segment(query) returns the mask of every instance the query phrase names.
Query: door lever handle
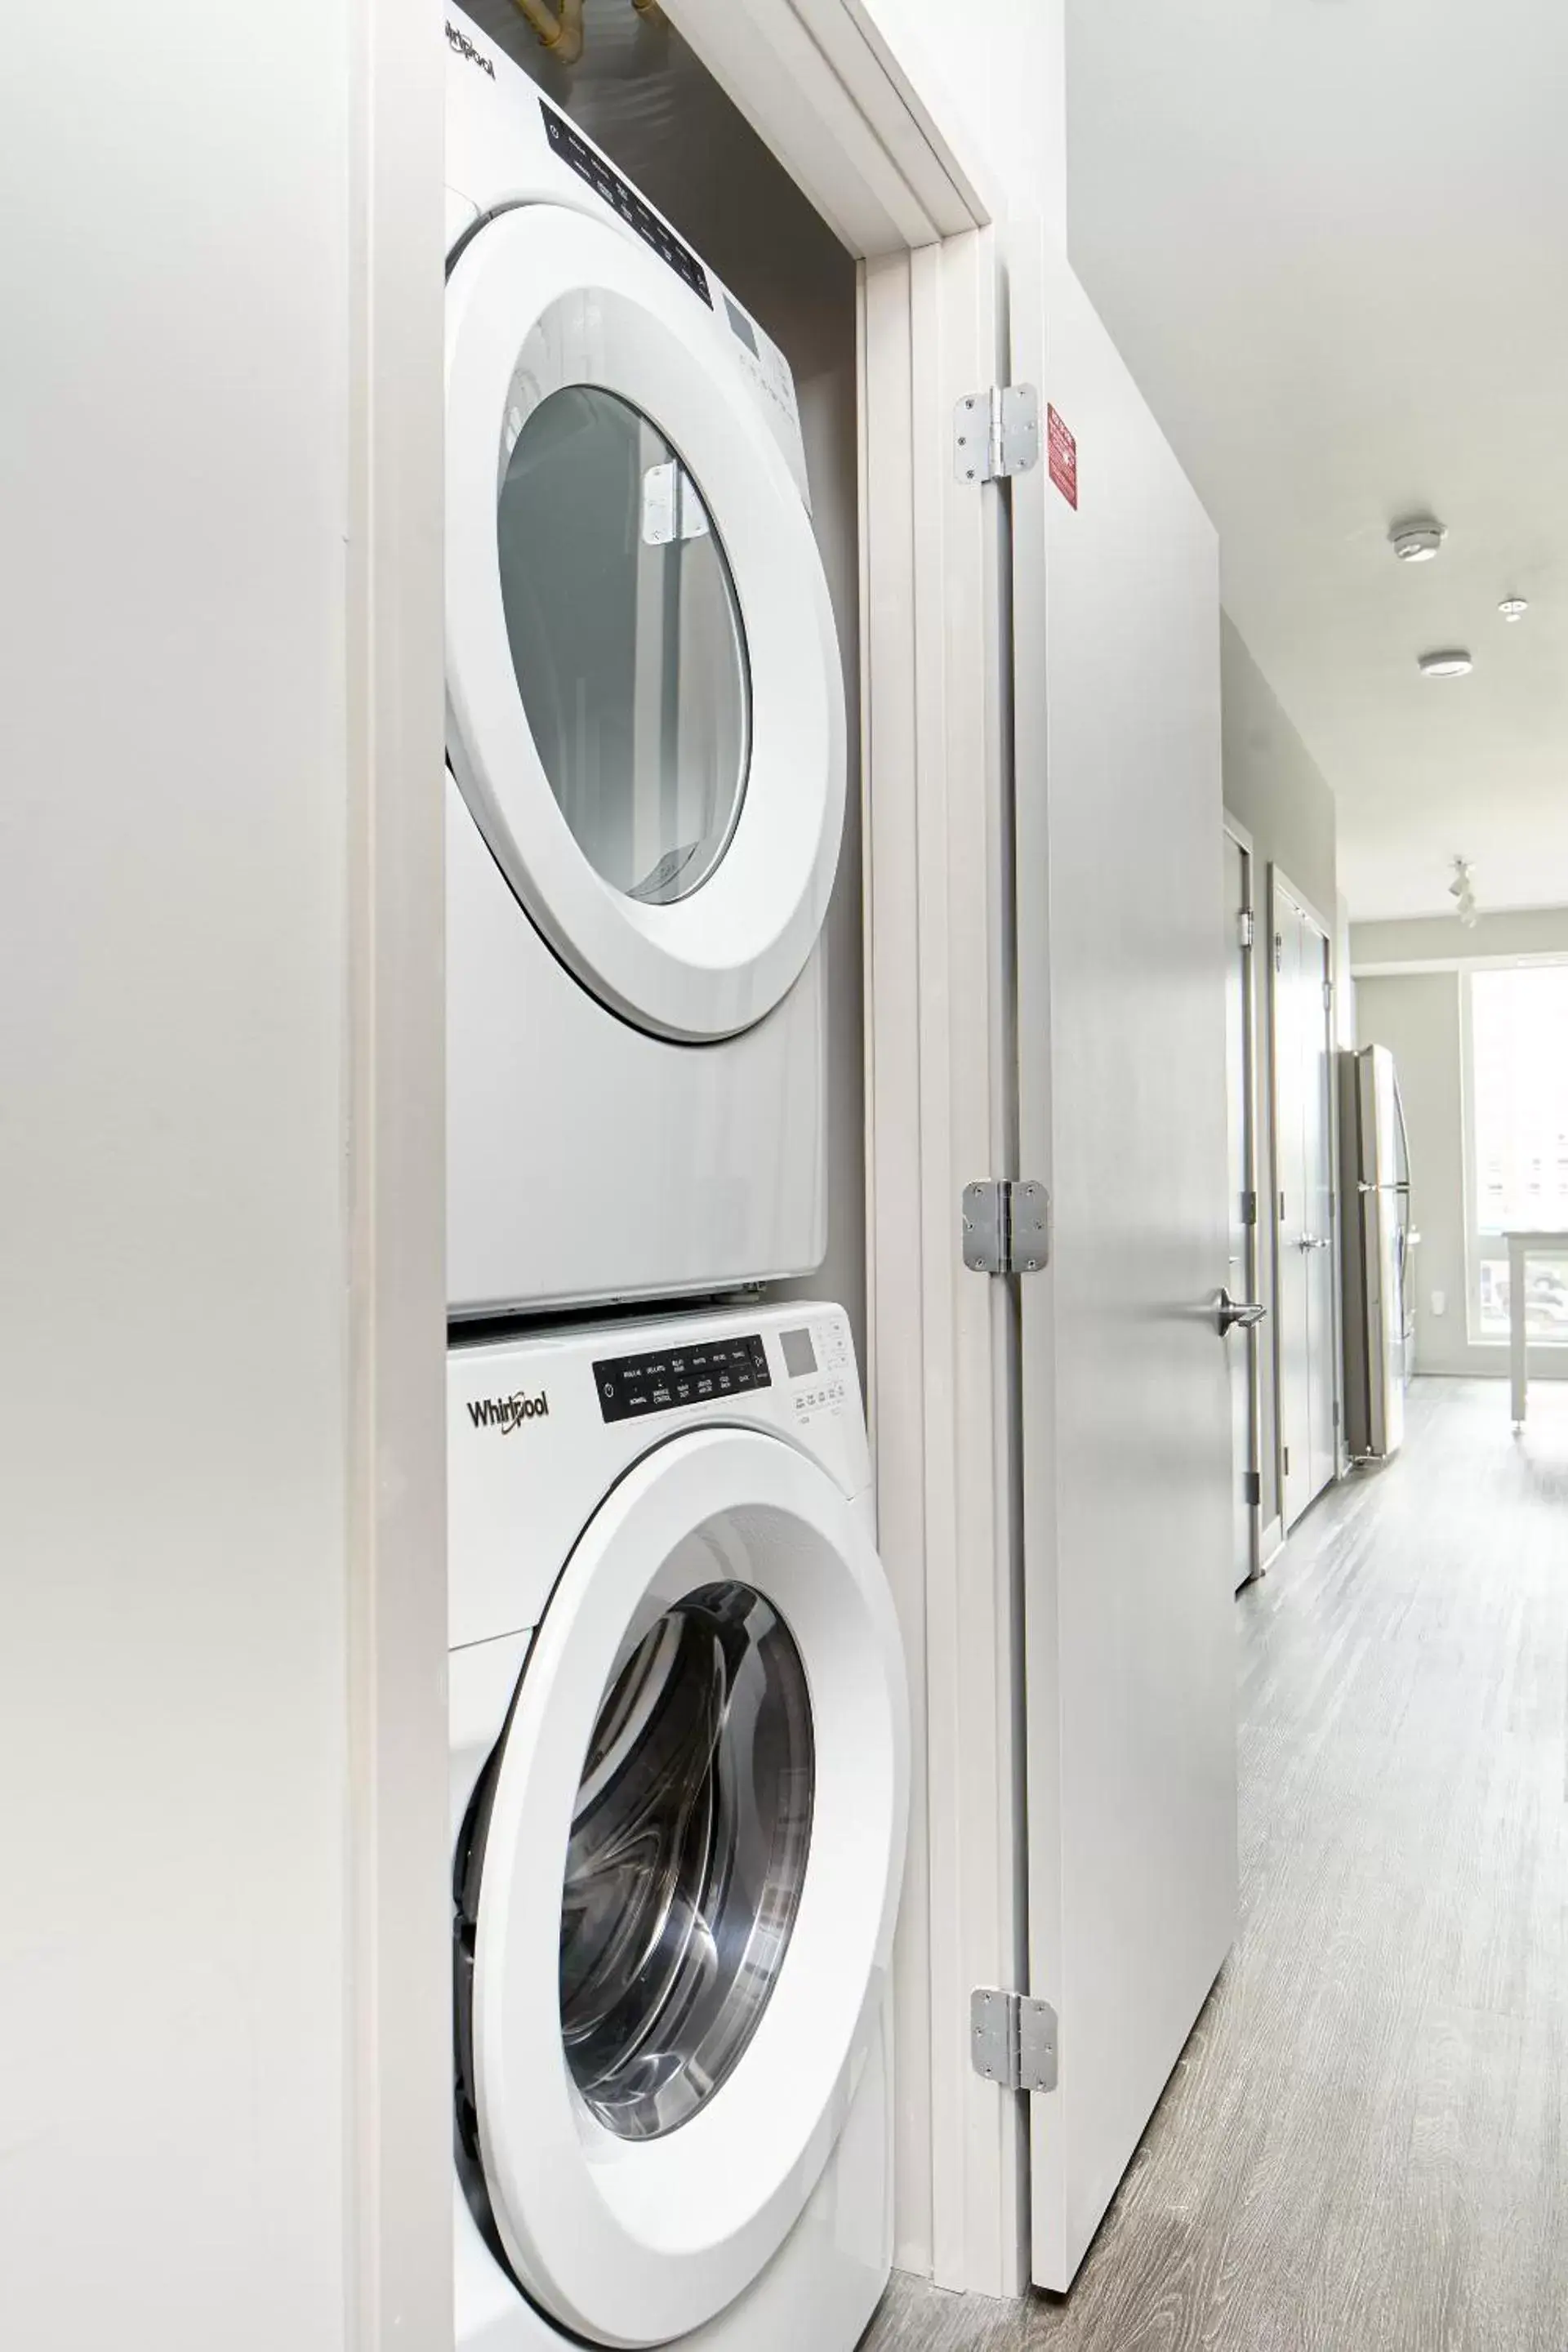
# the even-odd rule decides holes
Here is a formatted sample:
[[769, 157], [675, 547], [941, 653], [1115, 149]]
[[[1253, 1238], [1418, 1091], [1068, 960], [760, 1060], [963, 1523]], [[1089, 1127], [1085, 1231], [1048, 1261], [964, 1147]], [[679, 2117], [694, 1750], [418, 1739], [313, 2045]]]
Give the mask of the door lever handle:
[[1237, 1327], [1251, 1328], [1260, 1324], [1267, 1313], [1266, 1305], [1259, 1303], [1233, 1301], [1226, 1289], [1221, 1289], [1216, 1310], [1217, 1328], [1221, 1337], [1226, 1336], [1231, 1328]]

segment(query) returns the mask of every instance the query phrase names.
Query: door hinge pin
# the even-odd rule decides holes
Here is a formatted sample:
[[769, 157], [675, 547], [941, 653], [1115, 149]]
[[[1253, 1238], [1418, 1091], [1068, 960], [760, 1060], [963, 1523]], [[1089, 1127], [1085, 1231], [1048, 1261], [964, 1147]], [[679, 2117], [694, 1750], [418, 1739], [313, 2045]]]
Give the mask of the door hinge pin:
[[1059, 2028], [1056, 2011], [1047, 2002], [996, 1988], [974, 1989], [971, 1998], [971, 2050], [973, 2071], [1000, 2088], [1039, 2094], [1053, 2092], [1058, 2086]]
[[993, 386], [963, 398], [955, 404], [953, 426], [954, 469], [958, 480], [977, 483], [1013, 477], [1026, 471], [1037, 462], [1040, 447], [1038, 392], [1032, 385]]
[[994, 1276], [1039, 1272], [1048, 1262], [1049, 1201], [1046, 1187], [1035, 1181], [1000, 1178], [971, 1183], [963, 1191], [962, 1211], [963, 1264], [970, 1270]]
[[1244, 950], [1251, 949], [1254, 943], [1255, 930], [1254, 916], [1251, 910], [1244, 908], [1238, 914], [1238, 944]]

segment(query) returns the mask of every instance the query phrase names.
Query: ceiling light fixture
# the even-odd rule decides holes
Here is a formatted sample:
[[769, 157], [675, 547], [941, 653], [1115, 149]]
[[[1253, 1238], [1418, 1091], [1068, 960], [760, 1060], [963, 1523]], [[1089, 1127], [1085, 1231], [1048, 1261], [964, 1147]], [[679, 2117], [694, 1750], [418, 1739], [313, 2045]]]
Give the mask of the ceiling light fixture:
[[1416, 516], [1395, 522], [1389, 530], [1389, 541], [1397, 558], [1403, 562], [1423, 562], [1432, 561], [1440, 551], [1447, 536], [1446, 527], [1431, 516]]
[[1521, 597], [1510, 597], [1503, 600], [1498, 607], [1500, 614], [1506, 623], [1516, 624], [1524, 617], [1529, 609], [1528, 601]]
[[1419, 669], [1425, 677], [1438, 678], [1453, 678], [1468, 675], [1474, 667], [1472, 656], [1467, 649], [1447, 648], [1431, 651], [1419, 656]]
[[1458, 919], [1463, 928], [1471, 929], [1476, 928], [1479, 918], [1473, 881], [1474, 870], [1472, 862], [1456, 855], [1453, 861], [1454, 877], [1448, 886], [1448, 893], [1457, 902]]

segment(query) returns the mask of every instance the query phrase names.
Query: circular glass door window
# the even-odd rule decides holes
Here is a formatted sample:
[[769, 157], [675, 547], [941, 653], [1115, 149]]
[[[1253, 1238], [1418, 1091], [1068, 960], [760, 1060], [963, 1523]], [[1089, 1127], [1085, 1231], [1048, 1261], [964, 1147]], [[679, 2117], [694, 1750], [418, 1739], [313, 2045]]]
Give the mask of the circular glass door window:
[[667, 905], [696, 890], [722, 856], [740, 813], [750, 760], [750, 687], [743, 632], [729, 562], [695, 482], [660, 430], [630, 404], [600, 388], [577, 384], [549, 394], [528, 413], [510, 405], [503, 436], [497, 518], [501, 592], [512, 663], [531, 735], [555, 801], [582, 851], [603, 880], [635, 900]]
[[731, 1581], [699, 1589], [659, 1619], [620, 1669], [601, 1708], [574, 1810], [563, 1900], [560, 1964], [562, 2024], [568, 2063], [580, 2094], [603, 2125], [627, 2140], [659, 2137], [690, 2118], [732, 2072], [752, 2036], [779, 1973], [795, 1917], [810, 1841], [814, 1783], [813, 1742], [805, 1674], [794, 1640], [771, 1605], [747, 1584]]

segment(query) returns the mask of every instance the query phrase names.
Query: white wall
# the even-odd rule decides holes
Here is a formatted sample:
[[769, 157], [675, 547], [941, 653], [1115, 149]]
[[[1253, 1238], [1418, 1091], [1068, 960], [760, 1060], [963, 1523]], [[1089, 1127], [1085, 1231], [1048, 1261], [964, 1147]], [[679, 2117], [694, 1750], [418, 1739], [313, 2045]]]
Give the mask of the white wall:
[[[0, 710], [0, 1777], [6, 1810], [0, 1893], [0, 2339], [18, 2351], [331, 2352], [375, 2325], [380, 2258], [361, 2234], [383, 2154], [363, 2126], [360, 2029], [385, 1993], [362, 1945], [358, 1873], [371, 1863], [363, 1736], [377, 1714], [359, 1634], [385, 1596], [355, 1587], [382, 1507], [359, 1476], [379, 1441], [385, 1493], [428, 1502], [429, 1457], [394, 1444], [361, 1382], [376, 1249], [359, 1217], [379, 1108], [351, 1122], [372, 985], [353, 970], [361, 889], [363, 614], [351, 596], [369, 515], [351, 455], [351, 401], [369, 396], [355, 327], [365, 308], [362, 15], [352, 0], [279, 0], [265, 9], [173, 0], [156, 11], [30, 9], [8, 21], [0, 189], [9, 232], [0, 407], [6, 687]], [[440, 1652], [426, 1662], [404, 1728], [411, 1764], [428, 1755], [440, 1714]], [[424, 1964], [440, 1941], [439, 1881], [405, 1906], [404, 1937]], [[417, 2031], [402, 2062], [422, 2087], [395, 2112], [439, 2116]], [[402, 1172], [410, 1196], [438, 1212], [439, 1181], [416, 1147]], [[438, 922], [406, 993], [438, 987]], [[403, 1270], [416, 1307], [439, 1241]], [[419, 1861], [429, 1811], [413, 1805], [402, 1831]], [[438, 1509], [420, 1525], [438, 1595]], [[384, 807], [383, 855], [415, 840]], [[380, 25], [407, 26], [410, 10], [383, 0]]]

